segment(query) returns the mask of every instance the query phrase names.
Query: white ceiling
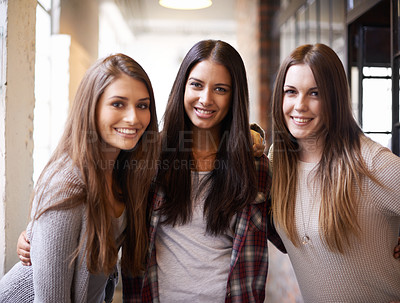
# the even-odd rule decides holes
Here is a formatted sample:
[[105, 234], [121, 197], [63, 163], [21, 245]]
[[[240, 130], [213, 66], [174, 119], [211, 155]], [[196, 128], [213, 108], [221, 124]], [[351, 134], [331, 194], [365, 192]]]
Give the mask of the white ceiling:
[[157, 0], [114, 0], [117, 5], [120, 9], [132, 31], [137, 35], [142, 33], [147, 34], [154, 32], [159, 34], [165, 32], [171, 33], [172, 32], [194, 34], [217, 31], [221, 33], [229, 34], [236, 31], [236, 20], [235, 16], [236, 0], [214, 0], [212, 6], [204, 9], [196, 10], [177, 10], [165, 8], [159, 5]]

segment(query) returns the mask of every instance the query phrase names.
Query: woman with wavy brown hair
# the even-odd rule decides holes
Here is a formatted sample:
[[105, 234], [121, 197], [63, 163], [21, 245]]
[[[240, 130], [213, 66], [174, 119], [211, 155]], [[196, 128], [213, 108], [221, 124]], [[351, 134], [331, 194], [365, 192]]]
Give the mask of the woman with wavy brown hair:
[[346, 75], [340, 59], [332, 49], [322, 44], [299, 46], [284, 60], [278, 72], [273, 95], [273, 160], [272, 205], [274, 222], [287, 250], [295, 271], [303, 297], [305, 302], [388, 302], [400, 298], [400, 264], [393, 257], [393, 248], [397, 243], [400, 224], [400, 159], [390, 151], [365, 136], [352, 115], [350, 95]]
[[27, 228], [27, 237], [31, 245], [32, 266], [24, 266], [19, 262], [0, 280], [0, 302], [97, 302], [110, 301], [109, 293], [105, 291], [108, 280], [114, 276], [120, 246], [122, 245], [122, 270], [136, 275], [143, 270], [148, 243], [146, 215], [148, 191], [155, 173], [158, 150], [158, 128], [153, 91], [148, 75], [137, 62], [124, 54], [116, 54], [97, 61], [86, 73], [79, 87], [68, 118], [64, 133], [55, 151], [43, 171], [35, 187], [31, 210], [31, 221]]

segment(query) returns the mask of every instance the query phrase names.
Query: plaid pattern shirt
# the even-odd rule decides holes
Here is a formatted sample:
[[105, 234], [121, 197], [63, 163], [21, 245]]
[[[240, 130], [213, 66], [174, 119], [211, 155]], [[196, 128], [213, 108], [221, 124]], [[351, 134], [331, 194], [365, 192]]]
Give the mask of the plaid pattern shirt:
[[[233, 244], [230, 267], [226, 290], [225, 302], [264, 302], [266, 281], [268, 268], [268, 253], [267, 238], [284, 253], [285, 249], [270, 219], [270, 207], [269, 192], [271, 185], [271, 177], [268, 170], [268, 158], [264, 155], [260, 158], [256, 159], [256, 166], [258, 174], [258, 193], [254, 202], [246, 207], [237, 215], [235, 233]], [[158, 289], [157, 268], [155, 242], [156, 232], [160, 217], [160, 211], [158, 210], [165, 197], [163, 191], [158, 189], [153, 196], [153, 211], [150, 224], [150, 232], [149, 259], [146, 272], [143, 277], [136, 277], [122, 276], [123, 286], [123, 302], [159, 302]]]

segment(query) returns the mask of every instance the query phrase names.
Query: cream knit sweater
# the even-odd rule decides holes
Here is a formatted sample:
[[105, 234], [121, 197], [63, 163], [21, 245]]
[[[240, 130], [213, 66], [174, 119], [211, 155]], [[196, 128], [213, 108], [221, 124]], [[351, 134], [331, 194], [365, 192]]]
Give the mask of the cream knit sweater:
[[366, 163], [376, 177], [386, 188], [380, 187], [369, 179], [365, 179], [362, 185], [364, 195], [360, 203], [358, 214], [358, 219], [361, 229], [361, 234], [359, 238], [351, 237], [351, 247], [342, 254], [329, 251], [320, 237], [318, 230], [318, 218], [320, 197], [318, 185], [313, 186], [308, 176], [316, 164], [302, 162], [298, 164], [299, 174], [299, 185], [297, 190], [295, 214], [296, 218], [296, 226], [300, 241], [305, 234], [310, 238], [309, 242], [296, 248], [281, 229], [277, 230], [284, 243], [294, 268], [304, 301], [319, 303], [334, 302], [387, 303], [392, 300], [400, 300], [400, 261], [393, 258], [393, 251], [398, 239], [400, 224], [400, 158], [378, 144], [364, 137], [361, 142], [363, 156]]

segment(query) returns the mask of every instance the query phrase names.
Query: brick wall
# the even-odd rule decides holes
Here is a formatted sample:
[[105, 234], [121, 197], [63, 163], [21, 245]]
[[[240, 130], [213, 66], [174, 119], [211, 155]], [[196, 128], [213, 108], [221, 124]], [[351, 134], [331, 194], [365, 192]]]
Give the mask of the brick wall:
[[[279, 67], [279, 32], [274, 27], [274, 17], [280, 7], [280, 0], [237, 0], [238, 40], [238, 49], [242, 56], [245, 62], [248, 77], [250, 94], [250, 121], [259, 123], [267, 133], [267, 148], [269, 147], [272, 137], [271, 108], [271, 100], [273, 87], [276, 74]], [[297, 282], [289, 258], [270, 245], [270, 255], [269, 257], [270, 265], [267, 283], [266, 296], [266, 302], [271, 303], [298, 303], [303, 302], [300, 293]]]
[[259, 95], [260, 101], [259, 114], [260, 124], [266, 132], [267, 136], [267, 147], [271, 142], [271, 131], [272, 127], [271, 122], [271, 100], [274, 81], [276, 72], [279, 67], [279, 37], [274, 32], [273, 24], [274, 22], [274, 17], [280, 6], [280, 0], [259, 0], [259, 13], [260, 47], [259, 51], [260, 61], [259, 70], [260, 78]]

